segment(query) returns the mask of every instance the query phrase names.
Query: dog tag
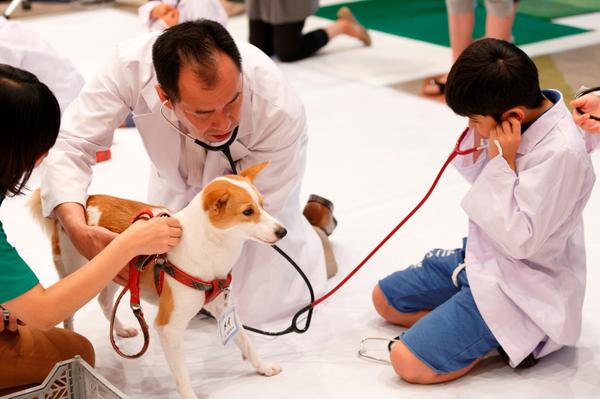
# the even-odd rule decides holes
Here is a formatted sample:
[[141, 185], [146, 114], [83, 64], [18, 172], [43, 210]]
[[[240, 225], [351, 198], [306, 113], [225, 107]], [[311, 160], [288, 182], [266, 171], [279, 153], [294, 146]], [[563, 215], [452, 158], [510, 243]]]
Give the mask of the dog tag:
[[219, 317], [218, 322], [218, 326], [223, 345], [227, 345], [230, 339], [234, 337], [238, 333], [239, 329], [235, 316], [235, 310], [234, 306], [230, 306], [226, 308], [224, 313]]

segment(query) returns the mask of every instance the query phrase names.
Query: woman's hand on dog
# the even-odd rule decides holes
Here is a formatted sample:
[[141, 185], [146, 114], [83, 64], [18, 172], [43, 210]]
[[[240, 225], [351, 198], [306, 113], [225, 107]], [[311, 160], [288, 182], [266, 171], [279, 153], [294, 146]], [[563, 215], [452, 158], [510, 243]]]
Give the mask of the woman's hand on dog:
[[121, 235], [128, 242], [133, 244], [135, 255], [161, 254], [167, 252], [179, 243], [182, 233], [182, 229], [179, 220], [173, 217], [159, 217], [147, 220], [138, 220], [125, 230]]

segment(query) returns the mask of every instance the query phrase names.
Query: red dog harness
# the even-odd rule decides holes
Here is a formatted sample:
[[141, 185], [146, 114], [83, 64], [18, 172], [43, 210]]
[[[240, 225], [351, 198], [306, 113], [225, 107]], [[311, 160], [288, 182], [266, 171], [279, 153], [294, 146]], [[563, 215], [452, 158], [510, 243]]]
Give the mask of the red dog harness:
[[[156, 289], [159, 296], [162, 292], [165, 273], [181, 283], [191, 288], [205, 292], [204, 306], [209, 303], [231, 285], [232, 277], [230, 272], [225, 279], [217, 279], [210, 281], [205, 281], [190, 275], [179, 268], [168, 260], [166, 254], [158, 254], [144, 257], [140, 256], [133, 259], [129, 264], [129, 276], [128, 285], [123, 288], [116, 301], [112, 312], [110, 324], [110, 340], [113, 347], [117, 353], [123, 357], [130, 359], [137, 358], [143, 355], [149, 346], [149, 339], [148, 326], [144, 318], [140, 303], [140, 275], [151, 262], [155, 260], [154, 277]], [[123, 295], [129, 290], [130, 292], [130, 307], [139, 323], [144, 336], [144, 344], [141, 350], [137, 354], [131, 355], [126, 354], [121, 351], [116, 344], [114, 337], [113, 327], [117, 309]], [[134, 222], [140, 219], [150, 219], [155, 217], [151, 211], [148, 209], [144, 209], [132, 220]], [[163, 212], [155, 216], [157, 217], [170, 217], [168, 213]]]

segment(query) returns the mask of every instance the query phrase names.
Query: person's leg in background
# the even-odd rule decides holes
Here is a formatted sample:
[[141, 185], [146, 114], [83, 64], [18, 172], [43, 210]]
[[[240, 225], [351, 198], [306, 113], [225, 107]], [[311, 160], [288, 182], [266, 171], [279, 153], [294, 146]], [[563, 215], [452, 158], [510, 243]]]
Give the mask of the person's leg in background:
[[338, 271], [338, 267], [329, 237], [333, 232], [337, 226], [337, 221], [333, 214], [334, 210], [334, 206], [331, 201], [318, 195], [312, 194], [309, 198], [303, 210], [303, 214], [308, 221], [313, 227], [320, 239], [324, 251], [326, 271], [328, 279], [336, 275]]
[[271, 56], [274, 54], [273, 39], [274, 41], [273, 33], [273, 25], [258, 19], [250, 19], [249, 22], [249, 42], [264, 52], [266, 55]]
[[508, 41], [512, 41], [512, 32], [515, 16], [515, 4], [514, 0], [486, 0], [486, 38], [494, 38]]
[[34, 329], [25, 325], [18, 327], [17, 332], [5, 331], [0, 334], [0, 395], [4, 395], [41, 384], [56, 363], [62, 361], [70, 359], [78, 355], [93, 367], [95, 363], [95, 355], [93, 347], [86, 338], [72, 331], [56, 328], [45, 331]]
[[[477, 6], [475, 0], [446, 0], [446, 5], [448, 17], [449, 35], [453, 62], [459, 57], [463, 50], [471, 44], [475, 18], [474, 8]], [[443, 95], [445, 91], [445, 85], [447, 78], [447, 73], [440, 77], [429, 80], [428, 84], [424, 86], [423, 93], [430, 96]]]
[[476, 4], [473, 0], [446, 0], [448, 15], [449, 32], [451, 49], [452, 49], [452, 61], [454, 62], [460, 55], [464, 49], [471, 44], [474, 26], [475, 18], [474, 8]]
[[273, 42], [274, 52], [281, 62], [291, 62], [307, 58], [315, 53], [329, 42], [329, 36], [324, 29], [318, 29], [305, 34], [302, 33], [305, 21], [294, 22], [281, 24], [277, 24], [273, 26]]
[[334, 22], [328, 25], [323, 28], [314, 30], [305, 34], [301, 33], [306, 20], [273, 25], [273, 36], [274, 50], [279, 59], [284, 62], [291, 62], [303, 59], [311, 56], [333, 39], [338, 36], [345, 35], [355, 38], [363, 42], [368, 47], [371, 43], [371, 39], [366, 29], [361, 25], [358, 22], [347, 7], [343, 7], [337, 12], [338, 19]]
[[[452, 51], [452, 61], [454, 62], [460, 55], [473, 41], [473, 32], [475, 20], [475, 10], [476, 2], [472, 0], [446, 0], [446, 4], [448, 13], [448, 19], [450, 43]], [[514, 21], [516, 8], [514, 0], [486, 0], [485, 4], [486, 8], [486, 30], [485, 37], [511, 41], [512, 37], [512, 29]], [[430, 80], [423, 90], [424, 94], [429, 95], [439, 95], [444, 94], [447, 74], [435, 79]]]

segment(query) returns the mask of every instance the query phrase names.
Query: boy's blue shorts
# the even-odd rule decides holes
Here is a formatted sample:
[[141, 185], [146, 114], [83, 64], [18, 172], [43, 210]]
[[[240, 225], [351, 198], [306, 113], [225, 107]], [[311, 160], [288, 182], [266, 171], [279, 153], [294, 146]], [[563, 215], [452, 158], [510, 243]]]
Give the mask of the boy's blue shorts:
[[416, 356], [435, 372], [442, 374], [463, 369], [492, 350], [497, 348], [499, 344], [487, 326], [476, 306], [464, 268], [458, 275], [458, 287], [454, 286], [451, 277], [454, 270], [464, 262], [466, 239], [463, 239], [463, 248], [452, 250], [435, 249], [426, 254], [421, 262], [404, 270], [396, 272], [379, 281], [379, 286], [390, 306], [403, 313], [412, 313], [425, 309], [432, 310], [399, 337], [412, 352]]

